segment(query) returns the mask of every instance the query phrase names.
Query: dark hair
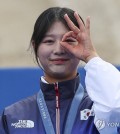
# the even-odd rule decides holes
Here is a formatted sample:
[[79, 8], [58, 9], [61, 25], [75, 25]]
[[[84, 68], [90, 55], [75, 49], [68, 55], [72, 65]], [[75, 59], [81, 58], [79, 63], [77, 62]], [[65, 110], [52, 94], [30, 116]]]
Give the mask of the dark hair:
[[[52, 24], [56, 21], [60, 21], [68, 28], [69, 28], [64, 18], [64, 14], [65, 16], [66, 12], [74, 24], [78, 27], [78, 24], [74, 16], [74, 11], [71, 9], [67, 8], [55, 7], [51, 7], [53, 8], [49, 8], [42, 13], [38, 18], [36, 21], [36, 22], [34, 26], [34, 30], [31, 38], [31, 43], [35, 42], [34, 43], [34, 51], [36, 60], [38, 64], [39, 64], [37, 56], [37, 52], [39, 45], [43, 39], [46, 33]], [[80, 17], [83, 23], [84, 23], [83, 19]]]

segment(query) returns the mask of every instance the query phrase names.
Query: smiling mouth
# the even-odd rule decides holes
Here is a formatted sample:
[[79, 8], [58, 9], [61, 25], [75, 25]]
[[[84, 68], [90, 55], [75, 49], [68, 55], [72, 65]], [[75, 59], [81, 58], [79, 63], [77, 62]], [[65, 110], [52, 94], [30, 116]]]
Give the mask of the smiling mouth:
[[58, 64], [56, 65], [64, 64], [70, 59], [64, 59], [60, 58], [62, 59], [55, 59], [49, 60], [54, 64]]

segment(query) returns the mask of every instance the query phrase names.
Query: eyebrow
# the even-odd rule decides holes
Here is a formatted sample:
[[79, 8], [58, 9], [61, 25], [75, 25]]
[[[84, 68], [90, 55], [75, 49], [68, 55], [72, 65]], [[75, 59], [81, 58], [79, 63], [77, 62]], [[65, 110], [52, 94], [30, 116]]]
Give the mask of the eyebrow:
[[46, 34], [45, 37], [63, 37], [64, 34], [56, 34], [58, 35], [54, 34]]

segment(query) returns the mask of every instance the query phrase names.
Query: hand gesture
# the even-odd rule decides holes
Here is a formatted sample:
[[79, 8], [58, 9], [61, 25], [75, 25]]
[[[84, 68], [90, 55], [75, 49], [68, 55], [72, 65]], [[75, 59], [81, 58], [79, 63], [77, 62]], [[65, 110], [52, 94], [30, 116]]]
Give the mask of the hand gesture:
[[[87, 63], [88, 61], [94, 57], [98, 56], [98, 55], [95, 49], [92, 44], [92, 42], [90, 36], [90, 17], [87, 17], [85, 26], [82, 21], [76, 11], [74, 14], [74, 15], [78, 23], [79, 27], [79, 28], [76, 26], [74, 24], [70, 19], [67, 14], [64, 15], [64, 19], [65, 19], [71, 31], [67, 32], [63, 37], [61, 43], [62, 46], [68, 51], [76, 57], [81, 60], [82, 60]], [[77, 41], [78, 42], [77, 45], [72, 45], [70, 44], [72, 43], [66, 42], [67, 38], [69, 38], [70, 37], [75, 38]]]

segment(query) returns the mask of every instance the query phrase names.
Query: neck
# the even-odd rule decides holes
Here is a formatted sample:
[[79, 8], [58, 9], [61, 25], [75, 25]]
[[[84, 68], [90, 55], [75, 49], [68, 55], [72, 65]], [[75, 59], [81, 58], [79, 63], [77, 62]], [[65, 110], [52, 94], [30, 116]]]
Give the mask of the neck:
[[52, 77], [46, 74], [44, 76], [46, 81], [51, 84], [52, 83], [60, 82], [69, 80], [73, 79], [77, 76], [77, 72], [72, 75], [64, 77]]

